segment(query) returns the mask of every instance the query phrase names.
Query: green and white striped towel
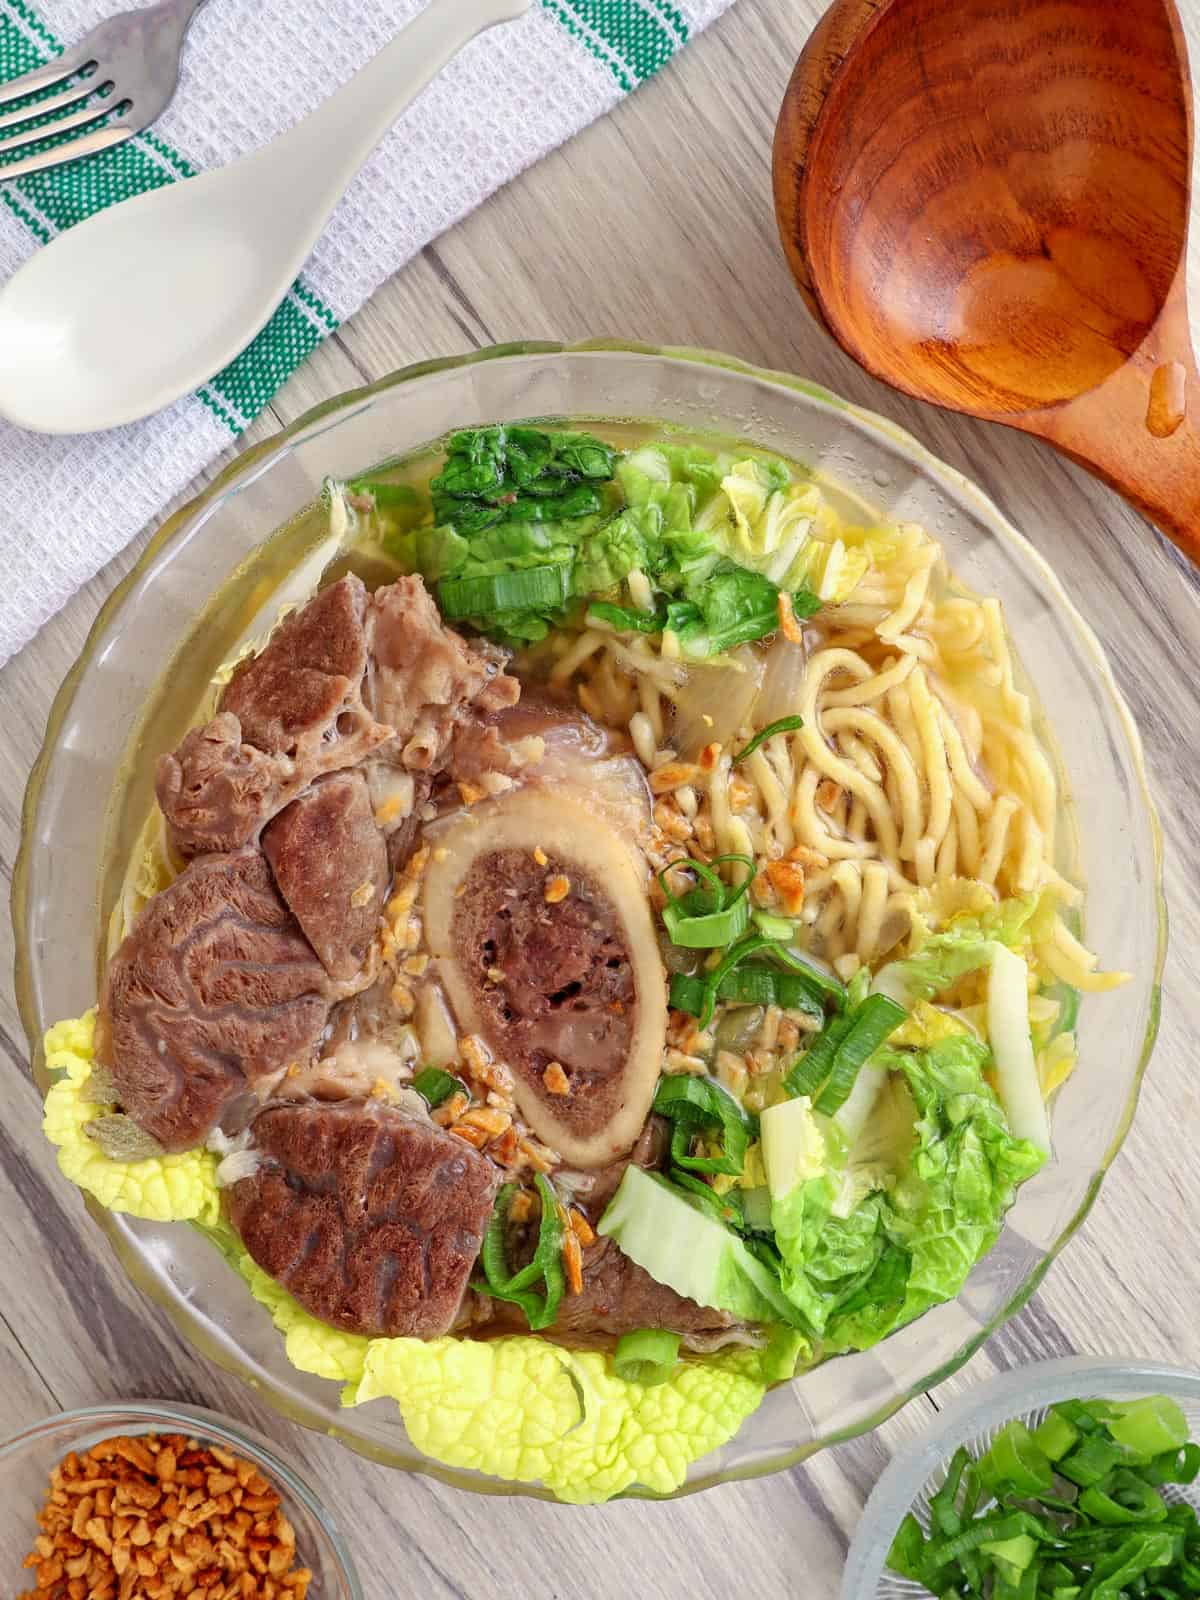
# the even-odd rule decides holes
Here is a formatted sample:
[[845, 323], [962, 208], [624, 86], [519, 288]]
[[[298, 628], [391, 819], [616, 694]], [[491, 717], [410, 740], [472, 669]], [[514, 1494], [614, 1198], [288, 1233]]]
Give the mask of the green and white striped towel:
[[[542, 0], [527, 16], [476, 41], [426, 91], [376, 151], [339, 206], [301, 278], [254, 344], [201, 391], [146, 422], [101, 435], [59, 438], [30, 435], [0, 421], [0, 559], [6, 578], [0, 603], [0, 663], [8, 658], [252, 420], [310, 351], [416, 252], [511, 178], [613, 105], [661, 67], [731, 0]], [[424, 5], [417, 0], [210, 0], [192, 27], [176, 99], [152, 131], [103, 156], [0, 187], [0, 282], [44, 242], [107, 205], [234, 158], [281, 131], [367, 61]], [[120, 5], [119, 0], [0, 0], [0, 81], [51, 58]]]

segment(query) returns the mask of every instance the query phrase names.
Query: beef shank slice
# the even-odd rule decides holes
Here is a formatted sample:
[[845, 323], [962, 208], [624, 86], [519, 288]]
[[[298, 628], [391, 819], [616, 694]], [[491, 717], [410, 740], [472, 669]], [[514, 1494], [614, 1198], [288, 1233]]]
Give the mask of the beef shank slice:
[[473, 810], [443, 834], [424, 878], [425, 936], [461, 1030], [480, 1033], [513, 1070], [519, 1109], [538, 1136], [575, 1167], [603, 1167], [630, 1150], [645, 1124], [662, 1063], [666, 1024], [666, 982], [648, 901], [646, 868], [622, 834], [563, 790], [530, 787], [514, 790]]
[[[608, 1239], [598, 1239], [583, 1251], [583, 1291], [563, 1297], [554, 1324], [544, 1332], [544, 1337], [577, 1348], [610, 1349], [623, 1334], [647, 1327], [678, 1333], [686, 1346], [706, 1347], [715, 1336], [736, 1325], [736, 1319], [726, 1312], [703, 1306], [655, 1280]], [[474, 1312], [473, 1323], [486, 1338], [530, 1331], [520, 1308], [499, 1300], [481, 1300]]]
[[156, 790], [159, 804], [170, 825], [171, 837], [184, 856], [237, 850], [252, 838], [264, 816], [269, 815], [289, 778], [284, 762], [244, 741], [239, 720], [229, 712], [222, 712], [207, 724], [189, 732], [175, 752], [159, 758], [156, 769]]
[[236, 1183], [229, 1192], [231, 1217], [253, 1259], [318, 1319], [346, 1331], [376, 1336], [435, 1338], [453, 1327], [491, 1214], [499, 1171], [466, 1143], [426, 1121], [372, 1102], [270, 1107], [253, 1122], [253, 1140], [262, 1160], [257, 1173]]
[[279, 890], [331, 978], [349, 981], [362, 969], [378, 924], [389, 881], [388, 848], [374, 815], [366, 776], [360, 769], [323, 777], [270, 822], [262, 835], [262, 847]]
[[312, 1055], [329, 1013], [325, 973], [273, 883], [267, 863], [256, 849], [200, 858], [149, 903], [110, 962], [101, 1001], [97, 1051], [125, 1111], [169, 1152], [200, 1144], [236, 1098]]
[[220, 707], [238, 717], [246, 740], [262, 750], [312, 762], [316, 771], [352, 764], [368, 752], [371, 720], [362, 703], [361, 691], [367, 664], [365, 620], [370, 601], [361, 579], [349, 574], [323, 590], [276, 628], [264, 649], [240, 664], [222, 694]]
[[184, 858], [216, 850], [233, 850], [256, 839], [263, 825], [320, 774], [355, 766], [391, 737], [391, 730], [375, 721], [362, 702], [367, 662], [365, 620], [369, 599], [361, 580], [351, 574], [325, 589], [280, 625], [262, 651], [240, 664], [222, 695], [217, 716], [209, 724], [188, 734], [176, 752], [159, 758], [155, 789], [175, 847]]
[[[583, 1286], [581, 1294], [565, 1296], [548, 1336], [577, 1346], [592, 1345], [606, 1348], [623, 1334], [644, 1327], [663, 1329], [700, 1340], [732, 1327], [735, 1319], [723, 1311], [703, 1306], [655, 1280], [621, 1251], [614, 1240], [600, 1236], [582, 1252]], [[591, 1183], [576, 1190], [576, 1200], [595, 1227], [630, 1165], [656, 1171], [666, 1163], [670, 1137], [669, 1125], [662, 1117], [650, 1116], [629, 1155], [596, 1172]], [[512, 1331], [520, 1320], [509, 1306], [494, 1301], [488, 1332]]]
[[583, 1252], [583, 1292], [563, 1299], [553, 1329], [554, 1335], [574, 1343], [592, 1337], [616, 1338], [641, 1328], [664, 1329], [684, 1336], [718, 1332], [733, 1325], [736, 1320], [727, 1312], [703, 1306], [654, 1279], [608, 1239], [598, 1239]]
[[367, 695], [372, 713], [395, 731], [397, 743], [389, 757], [413, 772], [434, 773], [444, 766], [454, 733], [468, 707], [486, 713], [517, 702], [520, 684], [501, 670], [504, 654], [488, 644], [471, 645], [445, 625], [420, 577], [404, 577], [374, 594], [366, 623], [371, 661]]

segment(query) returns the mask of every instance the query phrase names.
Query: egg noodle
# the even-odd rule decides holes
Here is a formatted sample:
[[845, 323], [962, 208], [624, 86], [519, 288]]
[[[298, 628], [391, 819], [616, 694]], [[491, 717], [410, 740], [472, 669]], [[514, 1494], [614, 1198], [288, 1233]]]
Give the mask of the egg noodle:
[[[848, 603], [826, 607], [805, 633], [820, 640], [803, 661], [801, 647], [780, 636], [773, 649], [794, 654], [795, 695], [786, 708], [804, 718], [802, 728], [770, 738], [735, 768], [732, 760], [750, 727], [732, 727], [684, 761], [670, 739], [690, 673], [671, 649], [671, 636], [627, 639], [595, 627], [548, 641], [551, 681], [574, 686], [584, 709], [609, 726], [626, 726], [660, 800], [655, 816], [666, 835], [697, 854], [752, 854], [759, 868], [752, 891], [761, 905], [779, 900], [813, 930], [814, 941], [844, 976], [875, 962], [905, 934], [923, 891], [945, 908], [964, 878], [1000, 898], [1045, 893], [1055, 912], [1040, 919], [1035, 954], [1049, 976], [1085, 992], [1111, 989], [1124, 975], [1103, 972], [1063, 919], [1083, 897], [1055, 863], [1064, 854], [1059, 780], [1039, 733], [1031, 700], [1019, 687], [999, 601], [969, 596], [951, 585], [941, 548], [920, 525], [899, 526], [889, 560], [876, 560]], [[713, 734], [726, 697], [711, 676]], [[836, 536], [850, 543], [867, 532], [841, 524]], [[726, 676], [751, 670], [734, 658]], [[783, 861], [798, 869], [791, 874], [770, 868]]]

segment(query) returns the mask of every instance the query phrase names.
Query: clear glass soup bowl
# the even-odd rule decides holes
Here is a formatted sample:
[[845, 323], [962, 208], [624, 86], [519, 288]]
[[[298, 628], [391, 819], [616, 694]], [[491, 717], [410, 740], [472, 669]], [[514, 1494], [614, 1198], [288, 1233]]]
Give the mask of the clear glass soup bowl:
[[[243, 453], [212, 486], [168, 522], [100, 614], [83, 655], [60, 692], [29, 787], [14, 895], [19, 1000], [40, 1085], [47, 1087], [39, 1040], [48, 1024], [94, 1004], [107, 926], [131, 846], [152, 804], [153, 757], [181, 738], [216, 667], [275, 618], [281, 603], [309, 592], [331, 553], [331, 541], [304, 512], [328, 475], [351, 477], [386, 459], [407, 454], [456, 426], [531, 418], [645, 420], [741, 439], [812, 465], [888, 517], [924, 522], [943, 542], [953, 569], [975, 591], [1000, 597], [1022, 662], [1045, 707], [1079, 816], [1078, 863], [1088, 887], [1086, 935], [1108, 964], [1135, 974], [1125, 989], [1081, 1008], [1081, 1067], [1061, 1092], [1056, 1114], [1056, 1160], [1022, 1190], [999, 1243], [971, 1275], [961, 1295], [868, 1353], [844, 1355], [774, 1390], [733, 1441], [693, 1466], [680, 1493], [787, 1467], [829, 1444], [868, 1430], [961, 1364], [1029, 1295], [1086, 1214], [1128, 1127], [1154, 1037], [1165, 936], [1157, 824], [1144, 776], [1139, 738], [1097, 642], [1044, 561], [978, 490], [897, 428], [807, 383], [709, 353], [598, 343], [581, 346], [517, 345], [413, 367], [320, 406], [278, 436]], [[128, 1273], [198, 1348], [292, 1419], [331, 1434], [375, 1460], [481, 1490], [544, 1495], [537, 1485], [508, 1485], [438, 1465], [413, 1448], [390, 1401], [343, 1412], [335, 1385], [293, 1370], [269, 1318], [203, 1236], [188, 1227], [134, 1221], [90, 1207]]]

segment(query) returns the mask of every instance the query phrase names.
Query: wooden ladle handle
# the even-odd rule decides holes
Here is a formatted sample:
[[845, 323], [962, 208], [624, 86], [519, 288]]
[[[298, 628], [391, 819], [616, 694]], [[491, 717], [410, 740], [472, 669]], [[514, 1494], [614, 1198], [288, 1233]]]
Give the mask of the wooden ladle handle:
[[1097, 388], [1054, 410], [1030, 412], [1015, 420], [1022, 429], [1045, 438], [1129, 499], [1196, 563], [1200, 565], [1200, 375], [1189, 329], [1182, 268], [1156, 326], [1136, 353]]

